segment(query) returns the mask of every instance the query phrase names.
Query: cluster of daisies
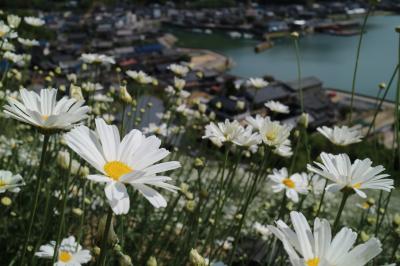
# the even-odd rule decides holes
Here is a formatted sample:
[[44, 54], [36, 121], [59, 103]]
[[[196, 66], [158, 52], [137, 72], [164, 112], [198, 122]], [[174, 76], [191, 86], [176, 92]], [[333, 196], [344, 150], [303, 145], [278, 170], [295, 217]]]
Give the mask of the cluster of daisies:
[[[343, 265], [365, 265], [382, 251], [381, 244], [375, 237], [365, 243], [352, 248], [357, 238], [357, 233], [348, 228], [343, 228], [333, 238], [328, 220], [316, 218], [314, 222], [314, 231], [311, 230], [306, 219], [302, 213], [292, 211], [290, 215], [295, 232], [291, 230], [282, 220], [278, 220], [275, 226], [265, 226], [258, 223], [254, 224], [254, 228], [261, 236], [265, 237], [272, 233], [281, 241], [292, 265], [300, 266]], [[366, 190], [380, 190], [390, 192], [394, 184], [393, 180], [386, 178], [390, 175], [384, 173], [385, 169], [382, 165], [374, 166], [369, 158], [352, 161], [347, 154], [329, 154], [322, 151], [317, 162], [307, 165], [308, 172], [292, 173], [285, 167], [280, 169], [273, 169], [267, 176], [274, 193], [283, 193], [285, 197], [296, 203], [299, 202], [300, 196], [305, 197], [311, 189], [315, 194], [322, 194], [323, 190], [333, 193], [347, 193], [346, 195], [356, 194], [362, 198], [367, 198]], [[255, 117], [249, 116], [243, 121], [228, 121], [217, 123], [212, 122], [206, 126], [203, 138], [208, 139], [218, 147], [229, 148], [233, 145], [250, 149], [255, 153], [262, 147], [280, 156], [289, 157], [293, 155], [291, 147], [290, 137], [293, 126], [272, 120], [269, 116], [263, 117], [257, 114]], [[332, 127], [322, 126], [316, 130], [336, 146], [346, 146], [362, 141], [363, 136], [360, 126], [336, 126]], [[264, 105], [273, 112], [284, 113], [289, 113], [289, 107], [281, 103], [271, 101]], [[247, 82], [257, 89], [269, 85], [259, 79], [251, 79]], [[302, 114], [303, 118], [307, 119], [307, 114]]]
[[[104, 88], [98, 83], [87, 82], [77, 86], [77, 74], [69, 74], [67, 78], [71, 83], [70, 96], [58, 97], [58, 90], [53, 88], [41, 89], [38, 93], [21, 87], [19, 94], [9, 96], [3, 112], [9, 117], [34, 127], [46, 138], [60, 134], [68, 147], [87, 163], [92, 168], [73, 166], [78, 163], [66, 152], [60, 152], [58, 158], [64, 169], [79, 172], [89, 180], [102, 185], [109, 206], [115, 215], [129, 214], [130, 204], [129, 186], [134, 189], [156, 208], [167, 207], [167, 200], [157, 189], [162, 189], [175, 193], [180, 189], [170, 183], [172, 178], [161, 173], [182, 167], [179, 162], [165, 160], [171, 152], [161, 147], [161, 140], [158, 136], [165, 137], [170, 135], [172, 116], [169, 110], [162, 116], [169, 122], [158, 125], [152, 123], [141, 130], [134, 129], [124, 134], [124, 130], [110, 123], [113, 119], [94, 117], [99, 111], [86, 105], [84, 93], [89, 94], [88, 100], [112, 103], [114, 99], [97, 92]], [[272, 233], [281, 241], [291, 264], [296, 266], [365, 265], [382, 251], [381, 244], [375, 237], [355, 247], [357, 233], [345, 227], [340, 230], [332, 229], [326, 219], [314, 218], [313, 230], [301, 212], [290, 212], [292, 228], [279, 218], [275, 225], [265, 226], [257, 222], [253, 227], [265, 239]], [[305, 166], [307, 171], [296, 173], [285, 167], [266, 171], [267, 183], [274, 193], [282, 193], [285, 198], [297, 203], [311, 191], [324, 195], [325, 191], [348, 196], [354, 194], [366, 199], [368, 190], [392, 191], [394, 181], [388, 177], [383, 166], [374, 166], [370, 159], [357, 159], [352, 161], [347, 154], [330, 154], [322, 152], [316, 161]], [[208, 122], [216, 118], [211, 113], [202, 121], [208, 121], [202, 139], [207, 139], [219, 148], [224, 148], [228, 151], [239, 149], [266, 157], [269, 151], [283, 159], [293, 157], [291, 136], [295, 125], [273, 120], [273, 116], [248, 116], [241, 121]], [[6, 22], [0, 20], [0, 35], [2, 58], [20, 67], [29, 61], [29, 55], [15, 53], [14, 40], [24, 47], [39, 46], [39, 41], [20, 37], [16, 30], [22, 21], [34, 27], [40, 27], [46, 22], [40, 18], [9, 15]], [[37, 257], [52, 259], [56, 265], [82, 265], [92, 260], [92, 255], [77, 242], [74, 236], [69, 236], [61, 241], [57, 240], [41, 246], [34, 252]], [[207, 106], [199, 102], [197, 112], [186, 106], [190, 93], [184, 90], [186, 83], [185, 78], [192, 69], [190, 65], [171, 64], [167, 67], [174, 75], [173, 83], [165, 89], [166, 94], [174, 101], [176, 114], [195, 118], [190, 123], [206, 116]], [[332, 127], [323, 126], [316, 130], [335, 145], [345, 146], [362, 141], [361, 127], [336, 126]], [[22, 187], [27, 185], [21, 176], [0, 169], [0, 193], [20, 191]], [[85, 53], [80, 56], [81, 61], [96, 68], [116, 65], [114, 58], [103, 54]], [[129, 70], [124, 73], [130, 80], [140, 85], [158, 85], [158, 80], [142, 71]], [[291, 108], [277, 101], [270, 101], [264, 104], [270, 113], [289, 114]], [[268, 86], [268, 82], [260, 78], [250, 78], [245, 84], [257, 91]], [[124, 104], [132, 104], [134, 100], [125, 85], [119, 88], [120, 98]], [[202, 265], [209, 265], [195, 250], [190, 255]], [[307, 125], [308, 115], [303, 113], [299, 121]], [[230, 240], [219, 243], [230, 246], [237, 240]], [[184, 128], [178, 128], [177, 132], [183, 132]], [[36, 208], [32, 210], [34, 218]]]
[[[167, 206], [166, 199], [153, 188], [162, 188], [176, 193], [177, 187], [168, 183], [172, 178], [159, 173], [179, 168], [181, 164], [177, 161], [170, 161], [158, 162], [165, 159], [169, 154], [168, 150], [161, 148], [161, 140], [155, 136], [146, 136], [141, 131], [134, 129], [124, 136], [120, 136], [118, 128], [114, 125], [109, 125], [101, 118], [95, 118], [95, 131], [84, 125], [89, 117], [90, 108], [85, 105], [85, 101], [65, 96], [57, 100], [57, 89], [43, 89], [38, 93], [22, 88], [17, 98], [8, 97], [8, 104], [4, 106], [4, 113], [10, 117], [36, 128], [45, 136], [57, 134], [62, 134], [67, 145], [97, 171], [87, 175], [87, 179], [104, 185], [104, 192], [112, 211], [117, 215], [128, 214], [130, 202], [126, 186], [131, 186], [137, 190], [156, 208]], [[59, 265], [78, 265], [90, 261], [91, 256], [88, 250], [82, 250], [81, 246], [76, 242], [74, 237], [70, 236], [62, 241], [57, 250], [56, 242], [52, 242], [48, 245], [41, 246], [40, 251], [35, 253], [38, 257], [51, 258], [56, 254]], [[13, 174], [7, 171], [0, 171], [0, 193], [8, 190], [16, 193], [24, 183], [21, 176]], [[94, 64], [113, 63], [111, 59], [106, 57], [92, 54], [84, 54], [81, 59]], [[130, 74], [142, 80], [148, 78], [140, 72]]]

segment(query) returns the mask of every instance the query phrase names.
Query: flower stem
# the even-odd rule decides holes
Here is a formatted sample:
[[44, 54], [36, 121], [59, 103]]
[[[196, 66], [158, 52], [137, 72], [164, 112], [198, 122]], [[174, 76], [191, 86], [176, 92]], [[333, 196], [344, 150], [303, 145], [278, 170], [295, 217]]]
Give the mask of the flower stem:
[[214, 224], [212, 227], [207, 240], [206, 242], [206, 246], [211, 243], [211, 252], [213, 251], [214, 243], [214, 237], [215, 233], [219, 220], [222, 209], [223, 206], [219, 206], [221, 205], [220, 200], [221, 202], [222, 193], [224, 189], [223, 187], [225, 172], [226, 166], [227, 168], [227, 164], [229, 153], [229, 148], [227, 145], [225, 148], [225, 153], [223, 166], [221, 175], [219, 189], [216, 204], [216, 211]]
[[327, 187], [328, 182], [326, 179], [325, 183], [321, 196], [318, 207], [315, 217], [318, 217], [322, 208], [323, 203], [326, 191], [326, 187]]
[[334, 222], [333, 227], [333, 231], [336, 232], [337, 232], [337, 227], [338, 227], [342, 212], [343, 212], [346, 202], [351, 193], [349, 191], [345, 190], [346, 191], [343, 191], [342, 199], [340, 204], [339, 209]]
[[375, 111], [373, 119], [369, 127], [365, 138], [368, 138], [369, 135], [377, 117], [379, 110], [380, 110], [383, 103], [386, 98], [388, 92], [391, 86], [398, 71], [399, 67], [399, 65], [397, 65], [391, 77], [383, 95], [379, 102], [379, 103]]
[[62, 229], [64, 225], [65, 211], [67, 200], [69, 184], [69, 179], [71, 170], [72, 162], [72, 156], [70, 156], [69, 165], [67, 174], [65, 178], [64, 187], [64, 191], [62, 196], [63, 198], [63, 202], [60, 217], [60, 221], [59, 223], [57, 235], [56, 242], [52, 259], [52, 265], [54, 264], [58, 253], [58, 249], [60, 244], [61, 239]]
[[349, 122], [351, 125], [352, 120], [353, 108], [354, 99], [355, 91], [355, 87], [357, 74], [358, 68], [359, 59], [364, 32], [366, 27], [367, 21], [372, 9], [372, 5], [370, 5], [364, 18], [360, 34], [360, 37], [358, 43], [356, 55], [356, 60], [353, 74], [352, 85], [352, 92], [351, 96], [350, 111]]
[[24, 261], [26, 253], [27, 246], [29, 242], [31, 236], [33, 224], [36, 215], [41, 187], [43, 174], [42, 172], [45, 159], [46, 152], [48, 147], [50, 136], [51, 135], [44, 135], [44, 139], [43, 142], [41, 156], [38, 171], [36, 183], [34, 201], [32, 210], [30, 215], [29, 222], [28, 231], [26, 235], [24, 243], [20, 262], [20, 266], [24, 265]]
[[112, 209], [110, 207], [108, 210], [106, 222], [103, 234], [101, 245], [100, 255], [99, 260], [97, 265], [100, 266], [106, 265], [105, 264], [105, 262], [107, 250], [107, 240], [110, 229], [113, 213]]
[[297, 74], [299, 90], [300, 104], [302, 114], [304, 111], [303, 92], [303, 90], [301, 86], [301, 72], [300, 55], [298, 38], [294, 38], [294, 43], [296, 56], [297, 68]]

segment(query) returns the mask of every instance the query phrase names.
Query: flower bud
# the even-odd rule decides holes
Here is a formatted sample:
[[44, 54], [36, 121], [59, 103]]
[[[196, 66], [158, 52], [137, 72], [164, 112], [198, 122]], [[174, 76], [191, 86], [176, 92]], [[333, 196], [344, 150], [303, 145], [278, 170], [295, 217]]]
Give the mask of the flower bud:
[[4, 206], [8, 206], [12, 204], [12, 202], [11, 198], [10, 198], [6, 196], [1, 199], [1, 202]]
[[190, 264], [193, 266], [207, 266], [208, 264], [206, 260], [200, 255], [196, 249], [191, 249], [189, 257]]
[[132, 101], [133, 100], [131, 95], [129, 93], [126, 87], [127, 86], [121, 86], [120, 91], [120, 99], [124, 102], [128, 104], [130, 104]]
[[153, 256], [151, 256], [147, 261], [146, 266], [157, 266], [157, 261], [155, 257]]

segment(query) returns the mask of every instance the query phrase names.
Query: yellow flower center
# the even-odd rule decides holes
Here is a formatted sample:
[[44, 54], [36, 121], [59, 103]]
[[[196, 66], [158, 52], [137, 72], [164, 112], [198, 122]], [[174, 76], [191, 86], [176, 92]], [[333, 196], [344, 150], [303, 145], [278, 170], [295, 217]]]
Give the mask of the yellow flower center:
[[45, 121], [47, 121], [49, 117], [49, 115], [41, 115], [42, 119]]
[[5, 187], [7, 184], [5, 181], [1, 180], [0, 181], [0, 187]]
[[288, 178], [284, 178], [286, 179], [283, 179], [282, 183], [286, 186], [290, 188], [294, 188], [295, 187], [295, 183], [290, 179]]
[[119, 161], [110, 161], [105, 164], [103, 168], [107, 175], [116, 181], [117, 181], [121, 178], [120, 177], [133, 171], [134, 170], [124, 163]]
[[68, 252], [64, 251], [60, 251], [59, 256], [59, 261], [64, 262], [64, 263], [70, 261], [72, 258], [72, 254]]
[[364, 209], [368, 209], [370, 206], [368, 202], [364, 202], [362, 205], [363, 210]]
[[277, 132], [273, 130], [268, 132], [265, 134], [265, 136], [267, 140], [272, 142], [273, 141], [277, 138]]
[[362, 184], [361, 183], [357, 183], [351, 186], [353, 187], [351, 188], [358, 189], [360, 188]]
[[5, 34], [5, 32], [1, 31], [0, 32], [0, 37], [3, 37]]
[[314, 258], [309, 260], [306, 262], [306, 265], [308, 266], [318, 266], [319, 264], [320, 259], [317, 257]]

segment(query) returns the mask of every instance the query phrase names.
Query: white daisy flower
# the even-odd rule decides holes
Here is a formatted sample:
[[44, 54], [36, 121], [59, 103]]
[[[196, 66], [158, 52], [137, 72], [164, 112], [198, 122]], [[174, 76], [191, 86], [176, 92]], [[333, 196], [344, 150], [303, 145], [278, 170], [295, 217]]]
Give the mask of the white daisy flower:
[[105, 193], [109, 203], [115, 214], [125, 214], [128, 212], [130, 203], [129, 198], [125, 184], [129, 184], [140, 192], [154, 207], [165, 207], [167, 203], [163, 196], [149, 186], [159, 187], [174, 192], [179, 188], [165, 182], [172, 179], [167, 176], [157, 176], [158, 173], [175, 169], [180, 167], [180, 163], [176, 161], [165, 162], [156, 164], [155, 163], [165, 158], [170, 153], [165, 149], [160, 149], [161, 140], [154, 136], [146, 137], [138, 130], [133, 130], [121, 140], [117, 127], [114, 125], [107, 125], [103, 119], [96, 119], [96, 133], [92, 131], [86, 126], [80, 126], [65, 134], [65, 139], [69, 147], [77, 153], [97, 170], [101, 173], [94, 175], [88, 175], [87, 178], [95, 182], [106, 183], [105, 189]]
[[5, 24], [1, 22], [0, 23], [0, 38], [6, 37], [9, 32], [10, 32], [10, 27]]
[[19, 26], [21, 21], [21, 17], [20, 17], [16, 15], [11, 14], [7, 16], [7, 22], [10, 27], [14, 29], [19, 27], [17, 26]]
[[135, 81], [141, 84], [149, 84], [153, 82], [153, 78], [144, 72], [142, 71], [136, 71], [128, 70], [127, 72], [126, 70], [126, 75], [133, 79]]
[[253, 228], [255, 232], [259, 234], [262, 238], [264, 240], [268, 239], [267, 238], [271, 233], [267, 226], [260, 224], [262, 223], [256, 222], [253, 224]]
[[115, 100], [111, 97], [104, 94], [98, 93], [97, 93], [93, 96], [93, 100], [97, 102], [101, 102], [110, 103], [114, 101]]
[[390, 175], [381, 173], [386, 169], [381, 165], [372, 167], [372, 162], [369, 158], [362, 160], [357, 159], [352, 164], [349, 157], [347, 154], [332, 155], [334, 154], [321, 153], [320, 157], [323, 163], [315, 162], [313, 163], [318, 167], [315, 167], [309, 164], [307, 166], [308, 170], [326, 178], [334, 183], [327, 186], [326, 188], [328, 191], [335, 192], [342, 190], [344, 188], [349, 188], [354, 190], [361, 198], [366, 198], [366, 194], [362, 190], [369, 189], [389, 191], [393, 188], [393, 179], [384, 179]]
[[65, 97], [58, 101], [56, 99], [57, 93], [57, 89], [42, 89], [39, 94], [25, 89], [21, 89], [20, 92], [22, 103], [12, 97], [8, 97], [8, 105], [4, 106], [5, 111], [4, 112], [13, 118], [23, 122], [45, 130], [65, 130], [70, 129], [73, 125], [78, 123], [87, 118], [89, 109], [88, 105], [83, 107], [84, 101], [79, 101]]
[[253, 87], [257, 89], [261, 89], [267, 86], [268, 86], [269, 83], [263, 79], [261, 78], [250, 78], [247, 82], [248, 86], [249, 86]]
[[293, 154], [291, 146], [291, 143], [289, 139], [287, 139], [284, 141], [273, 150], [273, 154], [274, 153], [282, 157], [286, 157], [287, 158], [292, 156]]
[[182, 76], [182, 77], [186, 76], [189, 71], [189, 68], [186, 66], [181, 65], [177, 64], [172, 64], [167, 67], [167, 69], [168, 69], [177, 75]]
[[298, 266], [346, 266], [350, 265], [355, 266], [361, 266], [365, 265], [382, 251], [381, 244], [378, 239], [372, 238], [365, 243], [358, 245], [352, 249], [357, 239], [357, 234], [350, 229], [345, 227], [340, 230], [332, 239], [331, 229], [328, 220], [316, 218], [314, 221], [314, 230], [312, 231], [304, 215], [298, 212], [291, 211], [290, 215], [294, 230], [290, 229], [288, 225], [281, 220], [277, 221], [277, 226], [268, 226], [268, 228], [283, 244], [284, 248], [288, 255], [291, 265]]
[[325, 184], [327, 180], [316, 174], [308, 174], [308, 182], [310, 190], [316, 195], [318, 195], [322, 194], [323, 190], [324, 190]]
[[268, 177], [273, 183], [272, 188], [273, 192], [277, 193], [285, 190], [286, 196], [294, 202], [298, 202], [299, 198], [298, 194], [308, 194], [307, 186], [308, 182], [307, 181], [307, 174], [303, 173], [296, 173], [289, 176], [288, 172], [286, 168], [283, 168], [279, 170], [273, 168], [273, 173], [268, 175]]
[[44, 26], [45, 22], [43, 19], [35, 17], [29, 16], [28, 17], [24, 17], [24, 22], [29, 25], [36, 27]]
[[84, 63], [91, 64], [104, 64], [102, 65], [114, 64], [116, 63], [113, 57], [108, 56], [103, 54], [89, 53], [83, 53], [80, 58]]
[[23, 65], [24, 63], [24, 55], [20, 54], [17, 54], [10, 51], [6, 51], [3, 56], [3, 58], [8, 60], [13, 63], [20, 65]]
[[250, 116], [248, 116], [245, 118], [246, 122], [250, 125], [256, 130], [260, 130], [260, 129], [263, 124], [265, 119], [269, 119], [269, 117], [265, 118], [258, 114], [254, 117]]
[[18, 174], [17, 175], [13, 175], [11, 171], [0, 170], [0, 193], [4, 193], [7, 190], [11, 192], [17, 193], [21, 190], [20, 189], [19, 187], [25, 185], [25, 184], [22, 177]]
[[259, 130], [263, 141], [267, 146], [276, 147], [278, 147], [286, 143], [287, 144], [286, 146], [290, 145], [288, 142], [290, 134], [292, 128], [290, 125], [282, 124], [278, 121], [271, 121], [269, 117], [266, 117], [263, 122]]
[[[1, 48], [4, 51], [15, 51], [15, 47], [12, 43], [5, 41], [4, 42]], [[0, 37], [1, 39], [1, 35]]]
[[260, 134], [256, 132], [253, 132], [253, 130], [252, 126], [248, 126], [243, 130], [242, 134], [238, 135], [235, 141], [237, 142], [239, 146], [247, 147], [253, 149], [257, 149], [254, 147], [256, 147], [262, 142]]
[[328, 126], [318, 127], [317, 129], [322, 135], [328, 139], [334, 144], [342, 146], [346, 146], [355, 143], [361, 142], [361, 140], [363, 136], [361, 132], [361, 125], [357, 125], [352, 127], [344, 126], [341, 127], [335, 126], [332, 128], [326, 127]]
[[177, 90], [181, 90], [185, 87], [186, 83], [187, 82], [183, 79], [179, 79], [181, 78], [174, 77], [174, 86]]
[[142, 130], [144, 134], [155, 134], [161, 136], [167, 136], [168, 131], [167, 130], [167, 124], [165, 123], [160, 124], [162, 125], [158, 125], [154, 123], [149, 123], [148, 127], [143, 128]]
[[[82, 246], [77, 243], [74, 236], [70, 236], [70, 237], [63, 239], [57, 252], [57, 262], [53, 265], [58, 266], [79, 266], [86, 263], [90, 261], [92, 257], [89, 250], [83, 249], [82, 250]], [[35, 256], [42, 258], [48, 259], [52, 259], [55, 251], [55, 245], [56, 245], [55, 241], [51, 241], [50, 244], [40, 246], [39, 251], [35, 252]]]
[[18, 38], [18, 42], [25, 46], [30, 47], [35, 46], [39, 46], [39, 41], [32, 39], [30, 39]]
[[291, 111], [289, 111], [289, 107], [283, 104], [278, 101], [272, 101], [272, 100], [265, 103], [265, 106], [271, 110], [271, 111], [279, 113], [283, 113], [287, 114]]
[[242, 144], [238, 141], [240, 136], [244, 133], [244, 128], [240, 125], [238, 121], [230, 122], [227, 118], [224, 123], [221, 122], [216, 125], [216, 124], [212, 122], [206, 126], [205, 135], [201, 138], [206, 139], [210, 139], [216, 146], [220, 147], [226, 142], [231, 142], [235, 144], [240, 146]]

